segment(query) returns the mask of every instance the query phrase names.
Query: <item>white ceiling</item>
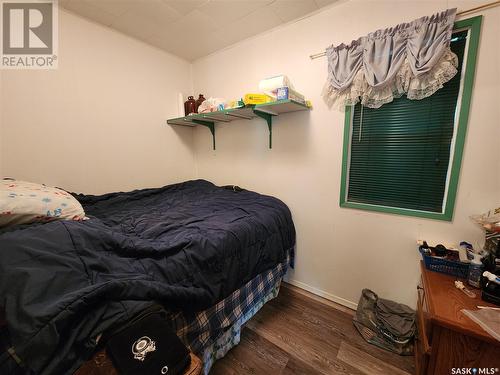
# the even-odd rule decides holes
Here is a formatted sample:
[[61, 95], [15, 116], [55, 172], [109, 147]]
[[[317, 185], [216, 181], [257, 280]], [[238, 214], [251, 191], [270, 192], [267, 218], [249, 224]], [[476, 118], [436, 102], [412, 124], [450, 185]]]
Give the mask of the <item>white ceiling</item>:
[[60, 6], [77, 14], [120, 31], [190, 61], [194, 60], [242, 40], [316, 11], [338, 0], [59, 0]]

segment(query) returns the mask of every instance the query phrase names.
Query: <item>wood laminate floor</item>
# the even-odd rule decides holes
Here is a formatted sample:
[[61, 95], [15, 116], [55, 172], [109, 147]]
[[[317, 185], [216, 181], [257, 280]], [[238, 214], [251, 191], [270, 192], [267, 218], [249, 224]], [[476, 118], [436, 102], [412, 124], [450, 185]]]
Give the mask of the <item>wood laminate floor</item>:
[[210, 375], [239, 375], [254, 374], [258, 375], [327, 374], [358, 374], [381, 375], [402, 374], [406, 375], [414, 373], [414, 358], [400, 356], [366, 343], [356, 330], [352, 323], [353, 313], [350, 309], [333, 307], [335, 304], [307, 294], [299, 289], [285, 284], [281, 289], [278, 297], [268, 303], [250, 320], [242, 331], [240, 344], [234, 348], [222, 359], [216, 362]]

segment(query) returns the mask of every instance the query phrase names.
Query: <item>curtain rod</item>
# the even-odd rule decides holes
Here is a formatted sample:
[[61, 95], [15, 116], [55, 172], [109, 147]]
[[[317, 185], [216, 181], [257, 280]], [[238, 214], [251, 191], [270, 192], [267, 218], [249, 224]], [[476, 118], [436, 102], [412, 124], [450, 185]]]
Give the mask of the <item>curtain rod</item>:
[[[493, 7], [498, 6], [500, 5], [500, 0], [485, 4], [459, 12], [455, 15], [460, 16], [467, 14], [481, 10]], [[310, 55], [310, 59], [314, 59], [326, 56], [326, 51]]]

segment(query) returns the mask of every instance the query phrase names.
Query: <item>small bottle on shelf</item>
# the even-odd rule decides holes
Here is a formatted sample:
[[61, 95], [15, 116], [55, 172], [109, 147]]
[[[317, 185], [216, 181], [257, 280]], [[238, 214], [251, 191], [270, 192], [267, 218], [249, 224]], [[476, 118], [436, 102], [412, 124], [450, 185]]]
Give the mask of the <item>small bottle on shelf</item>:
[[187, 101], [184, 104], [185, 117], [186, 116], [187, 116], [191, 113], [196, 113], [196, 103], [193, 96], [189, 96]]
[[199, 96], [197, 100], [196, 99], [195, 112], [198, 113], [198, 107], [206, 100], [203, 95], [204, 94], [199, 94]]

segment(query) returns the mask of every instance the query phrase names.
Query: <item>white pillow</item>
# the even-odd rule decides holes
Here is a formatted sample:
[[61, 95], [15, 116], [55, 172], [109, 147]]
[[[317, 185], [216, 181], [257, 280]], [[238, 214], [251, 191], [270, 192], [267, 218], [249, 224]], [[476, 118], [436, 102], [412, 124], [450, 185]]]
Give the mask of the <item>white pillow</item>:
[[0, 227], [18, 224], [23, 224], [37, 222], [45, 222], [55, 220], [83, 220], [85, 217], [85, 213], [80, 203], [70, 194], [60, 189], [23, 181], [11, 180], [0, 180]]

